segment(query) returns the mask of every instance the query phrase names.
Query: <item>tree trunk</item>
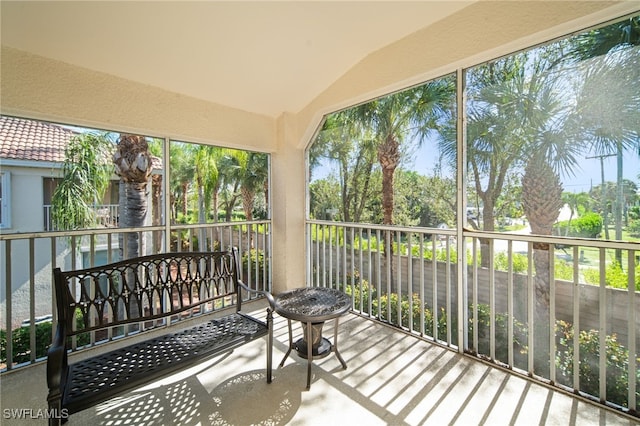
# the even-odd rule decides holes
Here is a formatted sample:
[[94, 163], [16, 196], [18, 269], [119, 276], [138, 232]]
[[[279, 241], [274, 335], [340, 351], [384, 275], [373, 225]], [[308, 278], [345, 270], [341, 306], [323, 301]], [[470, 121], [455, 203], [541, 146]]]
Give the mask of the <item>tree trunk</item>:
[[[119, 190], [120, 228], [139, 227], [144, 227], [148, 209], [147, 196], [147, 187], [152, 168], [152, 160], [145, 137], [137, 135], [121, 134], [113, 159], [116, 174], [120, 177]], [[121, 258], [130, 258], [146, 254], [145, 241], [138, 232], [120, 233], [119, 239], [121, 254]], [[129, 317], [139, 317], [139, 305], [129, 306]], [[127, 285], [130, 291], [134, 291], [135, 276], [127, 276]], [[131, 326], [130, 330], [135, 330], [137, 326]]]
[[188, 213], [188, 183], [186, 182], [182, 184], [182, 212], [185, 219]]
[[[489, 194], [483, 198], [483, 207], [482, 211], [483, 216], [482, 220], [483, 224], [483, 231], [488, 231], [490, 232], [495, 230], [494, 217], [493, 212], [495, 204], [493, 195]], [[481, 266], [487, 268], [489, 267], [490, 253], [490, 244], [489, 246], [490, 239], [480, 238], [481, 256]]]
[[[124, 206], [121, 218], [121, 227], [140, 227], [144, 226], [148, 208], [146, 187], [146, 183], [143, 184], [131, 182], [120, 183], [121, 199], [121, 205]], [[139, 240], [137, 232], [129, 232], [124, 234], [126, 235], [126, 248], [127, 258], [140, 256], [145, 254], [144, 239]]]
[[[255, 193], [249, 189], [243, 186], [241, 189], [241, 194], [242, 204], [245, 215], [246, 221], [253, 221], [253, 210], [255, 195]], [[254, 247], [253, 234], [250, 227], [248, 225], [247, 229], [249, 241], [249, 245], [252, 249]]]
[[[394, 195], [394, 174], [400, 159], [399, 144], [397, 140], [392, 135], [388, 135], [382, 145], [378, 147], [378, 160], [382, 169], [382, 193], [383, 225], [393, 225]], [[383, 255], [391, 272], [387, 285], [388, 289], [392, 288], [395, 274], [393, 250], [392, 232], [385, 229], [384, 234]]]

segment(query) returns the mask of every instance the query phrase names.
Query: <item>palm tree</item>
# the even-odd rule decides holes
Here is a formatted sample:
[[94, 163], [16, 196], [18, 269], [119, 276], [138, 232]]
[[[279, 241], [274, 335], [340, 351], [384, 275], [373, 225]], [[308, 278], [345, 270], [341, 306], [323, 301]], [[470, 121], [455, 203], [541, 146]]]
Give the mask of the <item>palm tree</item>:
[[185, 219], [188, 212], [188, 199], [189, 189], [194, 180], [195, 170], [195, 163], [190, 145], [177, 142], [171, 142], [170, 147], [170, 188], [171, 220], [172, 224], [176, 221], [179, 211]]
[[592, 144], [592, 150], [597, 157], [615, 156], [617, 160], [617, 181], [616, 192], [617, 196], [613, 214], [616, 230], [616, 239], [620, 240], [622, 236], [623, 156], [624, 151], [630, 150], [637, 151], [640, 146], [640, 89], [637, 84], [640, 79], [640, 53], [635, 49], [622, 49], [587, 61], [582, 67], [582, 83], [577, 100], [578, 109], [575, 118], [581, 125], [586, 137]]
[[[495, 211], [499, 198], [508, 179], [514, 168], [518, 167], [526, 156], [525, 148], [526, 140], [525, 130], [529, 111], [532, 106], [532, 92], [535, 88], [527, 78], [528, 52], [498, 60], [472, 69], [466, 74], [468, 91], [466, 131], [467, 135], [467, 170], [476, 194], [481, 201], [481, 222], [483, 231], [495, 231]], [[449, 162], [455, 161], [457, 146], [455, 123], [441, 131], [441, 149]], [[489, 266], [489, 240], [480, 239], [481, 249], [481, 262], [484, 267]]]
[[[591, 142], [595, 156], [601, 158], [614, 155], [617, 159], [617, 172], [616, 201], [613, 211], [617, 241], [622, 239], [623, 193], [623, 151], [628, 150], [640, 151], [640, 129], [637, 124], [640, 120], [640, 90], [638, 83], [640, 79], [640, 16], [634, 16], [604, 27], [595, 29], [575, 37], [568, 55], [570, 59], [579, 63], [579, 78], [582, 83], [577, 100], [576, 120], [580, 122], [587, 138]], [[606, 232], [608, 235], [607, 210], [603, 211]], [[621, 250], [616, 250], [616, 257], [621, 264]]]
[[636, 15], [622, 20], [613, 24], [591, 30], [578, 36], [573, 39], [573, 44], [567, 55], [570, 59], [577, 61], [587, 60], [594, 57], [608, 54], [609, 52], [623, 48], [640, 45], [640, 16]]
[[[376, 150], [371, 129], [364, 127], [357, 114], [357, 109], [350, 109], [331, 114], [326, 120], [321, 131], [309, 150], [310, 172], [319, 165], [322, 157], [338, 165], [338, 178], [340, 186], [341, 204], [341, 216], [345, 222], [360, 222], [365, 209], [366, 203], [373, 195], [372, 176], [376, 161]], [[325, 206], [325, 208], [337, 206]]]
[[[152, 159], [147, 142], [144, 136], [125, 134], [120, 134], [113, 158], [116, 174], [120, 176], [119, 195], [119, 224], [120, 228], [135, 227], [140, 227], [144, 225], [148, 210], [147, 201], [147, 187], [152, 168]], [[126, 237], [126, 247], [121, 240], [120, 248], [123, 258], [129, 258], [144, 255], [144, 239], [140, 241], [138, 232], [127, 232]], [[124, 240], [122, 233], [119, 239]]]
[[225, 153], [219, 148], [213, 146], [201, 145], [195, 149], [195, 176], [197, 184], [198, 194], [198, 223], [206, 223], [208, 214], [211, 210], [211, 204], [213, 204], [213, 220], [217, 223], [217, 198], [220, 185], [220, 160]]
[[260, 189], [264, 188], [264, 184], [267, 180], [268, 172], [268, 164], [266, 155], [261, 153], [242, 151], [237, 151], [236, 158], [238, 166], [238, 175], [240, 182], [241, 201], [246, 220], [253, 221], [253, 212], [256, 195]]
[[106, 134], [87, 133], [78, 135], [72, 138], [65, 149], [65, 161], [63, 165], [63, 177], [52, 196], [52, 218], [55, 229], [66, 230], [87, 228], [96, 225], [96, 218], [94, 206], [101, 200], [109, 184], [113, 171], [113, 167], [109, 160], [113, 146]]
[[394, 174], [401, 161], [403, 145], [410, 141], [415, 141], [420, 144], [425, 140], [431, 132], [438, 129], [443, 121], [451, 118], [454, 113], [453, 109], [455, 90], [454, 79], [450, 77], [446, 77], [373, 101], [358, 108], [368, 127], [374, 130], [377, 153], [377, 159], [382, 169], [382, 197], [383, 225], [393, 225], [394, 195]]

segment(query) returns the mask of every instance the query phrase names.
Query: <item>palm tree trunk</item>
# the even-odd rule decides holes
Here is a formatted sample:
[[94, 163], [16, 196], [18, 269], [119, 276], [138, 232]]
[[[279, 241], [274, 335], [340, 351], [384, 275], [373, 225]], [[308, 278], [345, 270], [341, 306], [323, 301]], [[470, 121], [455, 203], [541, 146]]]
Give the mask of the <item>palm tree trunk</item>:
[[183, 217], [186, 217], [188, 212], [188, 182], [186, 182], [182, 184], [182, 211]]
[[[146, 182], [143, 184], [135, 182], [121, 182], [119, 186], [120, 204], [121, 208], [120, 227], [124, 228], [129, 227], [140, 227], [144, 225], [147, 211]], [[142, 255], [146, 252], [145, 247], [145, 239], [140, 237], [139, 232], [126, 232], [119, 235], [121, 255], [121, 259], [130, 258]], [[137, 305], [133, 304], [129, 306], [128, 316], [132, 317], [137, 317], [140, 313]], [[135, 281], [135, 276], [129, 275], [126, 278], [128, 287], [130, 291], [134, 291], [133, 284]], [[131, 331], [138, 329], [134, 325], [130, 330]]]
[[[142, 184], [134, 182], [121, 182], [119, 186], [120, 198], [120, 227], [124, 228], [131, 227], [139, 227], [144, 226], [148, 207], [146, 189], [146, 183]], [[140, 242], [136, 231], [124, 233], [126, 240], [126, 257], [124, 252], [121, 258], [128, 258], [139, 256], [145, 254], [144, 245], [144, 239]], [[121, 250], [125, 247], [121, 244]]]
[[[114, 154], [114, 164], [116, 173], [120, 176], [119, 190], [120, 222], [120, 228], [139, 227], [144, 227], [148, 209], [147, 202], [147, 185], [151, 175], [152, 161], [145, 136], [122, 134], [118, 140], [117, 150]], [[121, 258], [129, 258], [146, 254], [144, 238], [137, 232], [127, 232], [119, 236]], [[127, 276], [127, 283], [129, 290], [134, 291], [135, 276]], [[139, 316], [139, 306], [129, 306], [131, 317]], [[133, 326], [132, 330], [137, 327]]]
[[[253, 221], [253, 210], [255, 193], [249, 189], [244, 186], [241, 189], [241, 194], [242, 204], [245, 215], [247, 221]], [[247, 228], [250, 248], [254, 248], [253, 234], [250, 227]]]

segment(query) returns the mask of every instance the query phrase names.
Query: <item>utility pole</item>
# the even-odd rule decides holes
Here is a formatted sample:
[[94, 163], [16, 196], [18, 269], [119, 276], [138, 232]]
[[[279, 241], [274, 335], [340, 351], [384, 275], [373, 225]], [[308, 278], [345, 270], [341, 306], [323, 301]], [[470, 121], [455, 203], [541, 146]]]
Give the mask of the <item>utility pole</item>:
[[[601, 167], [602, 195], [603, 223], [605, 230], [605, 238], [610, 240], [608, 228], [608, 215], [606, 199], [607, 199], [607, 190], [605, 184], [603, 158], [613, 157], [617, 157], [617, 182], [616, 201], [613, 207], [615, 226], [615, 240], [622, 240], [622, 210], [623, 196], [622, 173], [622, 150], [619, 144], [618, 145], [617, 153], [587, 157], [587, 159], [599, 158]], [[617, 249], [615, 255], [616, 259], [622, 267], [622, 255], [621, 250]]]
[[617, 154], [608, 154], [606, 155], [601, 155], [586, 157], [586, 159], [594, 159], [596, 158], [600, 160], [601, 172], [601, 206], [603, 214], [603, 223], [605, 231], [605, 239], [610, 239], [609, 235], [608, 224], [607, 194], [607, 189], [605, 184], [604, 169], [604, 158], [615, 156]]

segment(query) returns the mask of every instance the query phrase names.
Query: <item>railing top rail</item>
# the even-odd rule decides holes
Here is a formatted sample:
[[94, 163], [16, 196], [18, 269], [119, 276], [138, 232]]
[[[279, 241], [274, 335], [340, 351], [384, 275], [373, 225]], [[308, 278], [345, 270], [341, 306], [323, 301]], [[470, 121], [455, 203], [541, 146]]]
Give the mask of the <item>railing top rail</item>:
[[218, 227], [239, 226], [259, 224], [270, 224], [272, 219], [263, 219], [265, 220], [241, 221], [224, 222], [210, 223], [188, 224], [172, 224], [171, 227], [173, 229], [190, 229], [205, 228]]
[[362, 228], [386, 231], [386, 230], [406, 232], [409, 233], [430, 233], [455, 236], [457, 232], [456, 229], [446, 228], [448, 229], [421, 227], [412, 227], [393, 225], [380, 225], [364, 223], [351, 223], [320, 220], [307, 220], [307, 224], [317, 224], [331, 226], [335, 226], [351, 228]]
[[117, 228], [106, 228], [86, 229], [76, 230], [54, 231], [30, 232], [21, 232], [1, 234], [0, 236], [0, 240], [13, 240], [35, 238], [50, 238], [61, 237], [82, 236], [104, 234], [111, 234], [123, 232], [138, 232], [161, 231], [165, 230], [165, 226], [149, 226], [147, 227]]
[[[640, 243], [627, 241], [601, 240], [574, 237], [556, 236], [547, 236], [513, 233], [507, 233], [491, 231], [482, 231], [463, 229], [463, 237], [532, 242], [572, 246], [586, 246], [602, 248], [624, 249], [629, 250], [640, 250]], [[307, 224], [315, 224], [348, 228], [364, 228], [374, 230], [389, 231], [397, 231], [411, 233], [420, 233], [457, 236], [457, 229], [427, 228], [429, 227], [411, 227], [391, 225], [383, 225], [356, 223], [351, 223], [320, 220], [307, 220]]]
[[[128, 228], [102, 228], [74, 230], [56, 231], [26, 232], [6, 233], [0, 234], [0, 241], [5, 240], [15, 240], [35, 238], [48, 238], [95, 235], [106, 234], [111, 234], [125, 232], [139, 232], [162, 231], [166, 229], [164, 224], [159, 226], [132, 227]], [[170, 226], [172, 230], [191, 229], [237, 226], [257, 224], [269, 224], [272, 220], [268, 220], [227, 222], [194, 224], [173, 224]]]
[[462, 232], [465, 237], [480, 238], [487, 238], [503, 240], [520, 241], [554, 244], [557, 245], [580, 246], [586, 246], [602, 248], [609, 248], [633, 250], [640, 250], [640, 243], [627, 241], [601, 240], [575, 237], [553, 236], [546, 236], [525, 234], [507, 233], [480, 231], [472, 231], [466, 230]]

